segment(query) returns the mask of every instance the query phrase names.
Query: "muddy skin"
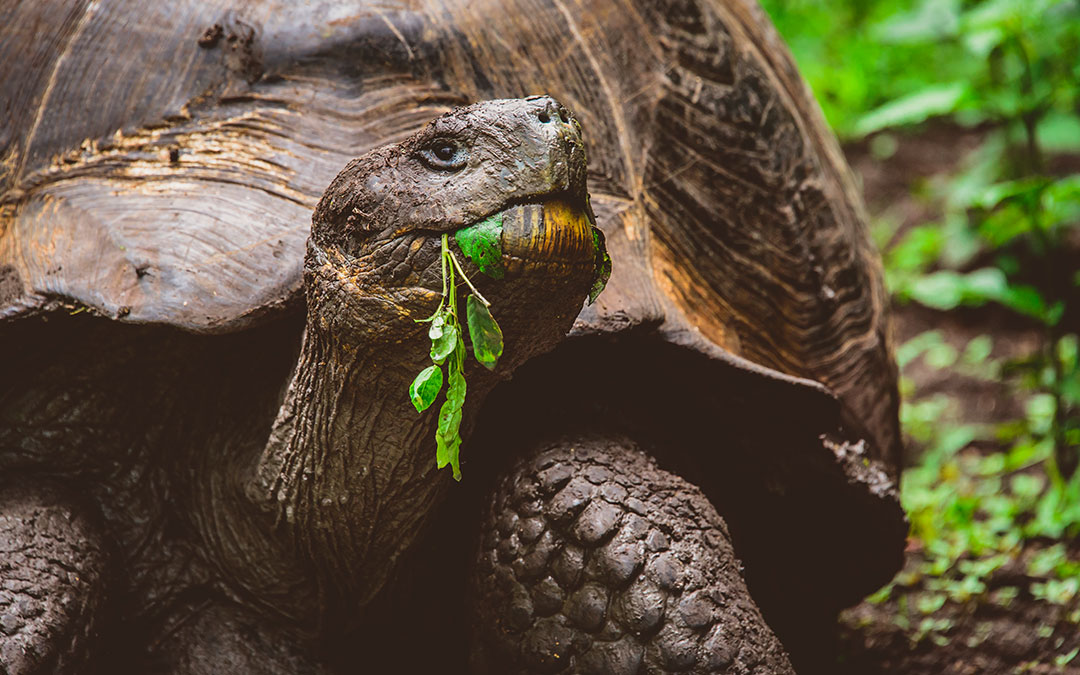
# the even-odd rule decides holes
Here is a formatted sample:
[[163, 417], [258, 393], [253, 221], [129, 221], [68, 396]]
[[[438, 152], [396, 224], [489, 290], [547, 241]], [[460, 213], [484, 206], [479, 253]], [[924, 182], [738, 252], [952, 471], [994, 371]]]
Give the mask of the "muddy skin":
[[86, 666], [88, 643], [97, 630], [96, 620], [107, 603], [109, 585], [104, 581], [109, 555], [101, 539], [100, 524], [90, 517], [87, 505], [71, 499], [47, 482], [35, 481], [29, 484], [0, 483], [0, 580], [4, 581], [0, 595], [0, 668], [8, 675], [54, 672], [77, 672]]

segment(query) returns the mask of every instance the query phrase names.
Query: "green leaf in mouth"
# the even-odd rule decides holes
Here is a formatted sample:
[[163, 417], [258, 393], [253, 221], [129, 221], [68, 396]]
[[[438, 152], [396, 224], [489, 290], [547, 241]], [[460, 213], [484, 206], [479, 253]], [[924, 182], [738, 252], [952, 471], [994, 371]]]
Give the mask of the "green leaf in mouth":
[[503, 333], [487, 307], [474, 295], [469, 295], [467, 299], [467, 324], [475, 358], [489, 370], [493, 370], [503, 351]]
[[412, 402], [417, 411], [422, 412], [431, 406], [442, 387], [443, 381], [443, 374], [438, 365], [431, 365], [420, 372], [409, 387], [409, 395]]
[[471, 226], [458, 230], [455, 234], [455, 238], [461, 251], [472, 260], [481, 272], [495, 279], [501, 279], [504, 275], [502, 260], [501, 239], [503, 228], [503, 215], [499, 213]]
[[[410, 399], [418, 411], [422, 412], [431, 406], [442, 389], [445, 366], [447, 387], [444, 401], [439, 411], [436, 433], [436, 462], [439, 469], [452, 466], [454, 480], [461, 480], [459, 457], [461, 443], [460, 428], [466, 391], [464, 368], [466, 352], [458, 308], [457, 275], [472, 292], [466, 299], [466, 321], [475, 359], [492, 371], [503, 353], [504, 343], [502, 331], [489, 310], [489, 303], [472, 284], [454, 253], [449, 249], [448, 234], [443, 233], [441, 263], [443, 282], [442, 298], [433, 315], [421, 321], [430, 322], [428, 336], [431, 342], [430, 357], [433, 364], [424, 369], [414, 380], [409, 389]], [[503, 214], [497, 214], [474, 225], [457, 231], [454, 236], [459, 247], [483, 273], [498, 279], [503, 277], [501, 242], [503, 227]], [[602, 233], [593, 225], [592, 232], [595, 249], [594, 268], [594, 281], [589, 297], [590, 304], [603, 289], [611, 273], [611, 262], [606, 250]]]
[[594, 274], [593, 284], [589, 292], [588, 303], [591, 305], [605, 288], [611, 274], [611, 258], [607, 251], [602, 231], [594, 225], [592, 231], [595, 249]]

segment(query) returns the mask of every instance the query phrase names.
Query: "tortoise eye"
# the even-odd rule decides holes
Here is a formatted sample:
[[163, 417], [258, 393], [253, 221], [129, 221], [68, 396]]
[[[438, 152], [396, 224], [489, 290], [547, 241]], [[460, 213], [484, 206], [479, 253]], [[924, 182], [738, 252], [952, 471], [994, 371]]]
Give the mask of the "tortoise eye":
[[452, 141], [444, 139], [440, 139], [430, 143], [420, 151], [421, 157], [428, 166], [433, 169], [448, 171], [457, 171], [464, 167], [468, 158], [467, 150]]

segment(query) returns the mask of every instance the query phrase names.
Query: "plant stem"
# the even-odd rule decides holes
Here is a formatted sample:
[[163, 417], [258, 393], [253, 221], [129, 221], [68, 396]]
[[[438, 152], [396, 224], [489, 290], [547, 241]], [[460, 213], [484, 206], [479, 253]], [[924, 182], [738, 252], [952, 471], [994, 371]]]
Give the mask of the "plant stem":
[[490, 307], [490, 302], [484, 298], [484, 297], [475, 287], [464, 272], [452, 251], [448, 253], [454, 266], [465, 282], [472, 291], [477, 297], [486, 307]]
[[443, 232], [441, 240], [442, 253], [441, 257], [442, 291], [443, 299], [445, 299], [447, 292], [447, 269], [446, 262], [449, 251], [448, 242], [448, 234]]
[[[1024, 127], [1026, 140], [1028, 166], [1031, 173], [1036, 174], [1041, 173], [1043, 166], [1042, 155], [1037, 136], [1037, 125], [1042, 113], [1035, 107], [1020, 114], [1021, 120]], [[1024, 66], [1024, 70], [1021, 79], [1021, 94], [1026, 99], [1030, 99], [1034, 94], [1034, 74], [1030, 56], [1022, 35], [1013, 35], [1013, 40]]]

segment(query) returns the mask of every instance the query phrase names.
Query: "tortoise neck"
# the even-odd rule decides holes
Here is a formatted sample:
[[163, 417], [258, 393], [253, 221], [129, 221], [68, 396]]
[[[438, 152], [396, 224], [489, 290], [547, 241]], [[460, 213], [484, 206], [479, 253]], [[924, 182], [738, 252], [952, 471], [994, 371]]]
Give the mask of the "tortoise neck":
[[381, 588], [397, 557], [415, 540], [425, 516], [447, 482], [436, 471], [433, 446], [434, 415], [417, 415], [408, 401], [407, 390], [411, 377], [401, 344], [345, 343], [326, 333], [309, 318], [298, 363], [252, 481], [247, 486], [248, 496], [273, 514], [276, 533], [304, 567], [316, 570], [323, 597], [347, 597], [349, 602], [364, 604]]

